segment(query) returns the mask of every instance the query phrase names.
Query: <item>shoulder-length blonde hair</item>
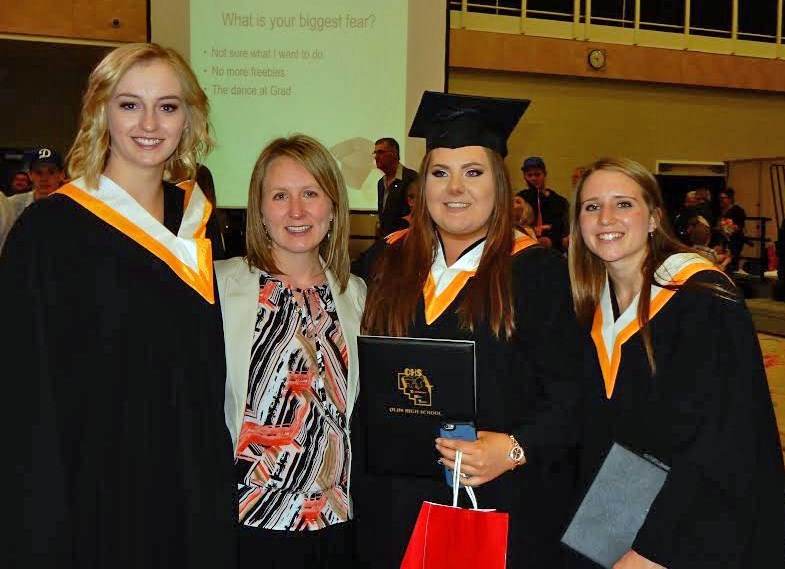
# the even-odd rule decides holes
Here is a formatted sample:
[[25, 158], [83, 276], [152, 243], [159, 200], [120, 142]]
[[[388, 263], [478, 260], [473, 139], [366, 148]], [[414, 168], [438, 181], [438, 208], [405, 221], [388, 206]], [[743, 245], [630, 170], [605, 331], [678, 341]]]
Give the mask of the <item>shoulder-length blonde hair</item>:
[[[375, 267], [369, 287], [362, 327], [368, 333], [404, 336], [414, 321], [418, 302], [436, 253], [438, 241], [437, 230], [428, 210], [425, 197], [428, 173], [432, 158], [433, 150], [424, 156], [419, 175], [419, 187], [412, 216], [411, 226], [403, 241], [389, 246]], [[514, 331], [514, 309], [511, 278], [511, 255], [513, 243], [513, 232], [511, 216], [511, 186], [508, 172], [501, 155], [485, 147], [495, 186], [494, 206], [489, 218], [489, 225], [482, 257], [476, 273], [467, 285], [465, 297], [458, 310], [462, 326], [472, 331], [479, 322], [487, 322], [496, 338], [510, 338]]]
[[108, 53], [90, 74], [83, 98], [79, 129], [68, 157], [68, 170], [71, 178], [84, 177], [89, 188], [97, 186], [99, 176], [103, 171], [111, 152], [107, 113], [109, 101], [119, 81], [133, 65], [162, 61], [169, 64], [179, 79], [183, 93], [183, 101], [187, 118], [186, 127], [175, 151], [165, 164], [165, 176], [176, 171], [190, 178], [194, 177], [198, 161], [208, 154], [213, 146], [209, 121], [209, 103], [192, 70], [179, 53], [172, 49], [151, 43], [134, 43], [121, 46]]
[[673, 253], [691, 251], [691, 249], [681, 244], [674, 236], [666, 214], [666, 210], [659, 184], [653, 175], [642, 164], [626, 158], [603, 158], [588, 166], [581, 175], [576, 186], [573, 211], [571, 218], [570, 246], [568, 252], [568, 258], [574, 306], [579, 321], [585, 326], [590, 326], [605, 285], [606, 269], [602, 260], [589, 249], [581, 234], [580, 215], [582, 208], [581, 192], [587, 180], [597, 171], [618, 172], [630, 178], [640, 187], [644, 203], [655, 220], [655, 227], [647, 241], [645, 254], [641, 268], [643, 279], [637, 310], [637, 316], [651, 371], [656, 370], [650, 332], [647, 325], [649, 321], [651, 285], [655, 282], [655, 270]]
[[281, 274], [274, 261], [271, 240], [265, 229], [262, 211], [264, 179], [270, 164], [279, 157], [288, 157], [306, 169], [314, 178], [332, 202], [333, 221], [331, 229], [320, 245], [319, 252], [326, 268], [332, 271], [340, 285], [341, 293], [345, 290], [349, 278], [350, 264], [348, 249], [349, 231], [349, 214], [348, 199], [344, 179], [334, 158], [324, 146], [314, 138], [301, 134], [296, 134], [287, 138], [278, 138], [267, 145], [262, 151], [255, 164], [249, 188], [246, 233], [247, 260], [250, 265], [274, 274]]

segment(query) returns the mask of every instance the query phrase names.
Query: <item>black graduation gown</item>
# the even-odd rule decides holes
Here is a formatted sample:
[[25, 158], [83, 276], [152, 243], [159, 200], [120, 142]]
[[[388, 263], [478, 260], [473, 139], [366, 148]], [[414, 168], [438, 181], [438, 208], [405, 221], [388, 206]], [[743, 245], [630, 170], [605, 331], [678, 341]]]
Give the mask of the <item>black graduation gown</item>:
[[[4, 366], [4, 411], [0, 414], [4, 443], [4, 507], [7, 547], [3, 549], [0, 567], [152, 568], [234, 566], [232, 448], [223, 413], [225, 370], [219, 305], [208, 303], [157, 257], [71, 199], [57, 194], [28, 208], [13, 229], [0, 260], [0, 300], [3, 317], [0, 357]], [[165, 188], [165, 225], [176, 230], [183, 215], [183, 192], [168, 184]]]
[[[512, 258], [517, 331], [511, 342], [496, 340], [487, 325], [476, 326], [474, 334], [460, 327], [456, 311], [463, 297], [462, 293], [430, 326], [425, 322], [424, 299], [420, 299], [418, 314], [410, 335], [417, 337], [472, 339], [476, 342], [478, 390], [478, 430], [512, 433], [525, 449], [528, 463], [476, 489], [479, 507], [509, 512], [508, 567], [553, 567], [557, 562], [560, 535], [566, 525], [570, 498], [575, 478], [573, 446], [577, 438], [577, 415], [580, 398], [582, 352], [584, 347], [572, 308], [566, 264], [556, 252], [536, 246], [524, 250]], [[359, 566], [376, 568], [399, 567], [423, 500], [451, 504], [451, 493], [442, 476], [434, 480], [401, 476], [379, 476], [356, 470], [352, 483], [356, 520]], [[362, 437], [363, 393], [362, 388], [352, 436]], [[365, 464], [358, 456], [364, 447], [362, 441], [355, 442], [355, 466]], [[434, 448], [434, 462], [439, 457]]]
[[[583, 491], [588, 486], [613, 441], [654, 456], [672, 467], [665, 484], [656, 498], [632, 547], [636, 552], [668, 568], [772, 568], [785, 566], [785, 487], [782, 456], [760, 349], [748, 311], [742, 302], [724, 299], [707, 289], [689, 285], [675, 294], [649, 322], [656, 363], [656, 375], [652, 378], [640, 332], [636, 333], [621, 347], [621, 358], [612, 397], [607, 399], [596, 352], [591, 363], [596, 375], [586, 402], [586, 416], [580, 466]], [[688, 283], [701, 281], [727, 284], [727, 279], [714, 270], [697, 273]], [[575, 564], [597, 566], [585, 560]]]

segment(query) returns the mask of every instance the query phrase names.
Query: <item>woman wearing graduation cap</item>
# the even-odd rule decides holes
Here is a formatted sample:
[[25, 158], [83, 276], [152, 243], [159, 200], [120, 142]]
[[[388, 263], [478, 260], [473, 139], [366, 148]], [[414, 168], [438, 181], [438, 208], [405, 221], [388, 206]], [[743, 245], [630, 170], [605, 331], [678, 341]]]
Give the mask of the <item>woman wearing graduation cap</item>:
[[594, 379], [587, 391], [580, 470], [587, 488], [614, 442], [655, 458], [671, 468], [630, 549], [613, 566], [618, 569], [719, 567], [728, 568], [781, 567], [785, 561], [785, 516], [783, 464], [761, 353], [749, 314], [730, 279], [696, 252], [681, 245], [670, 231], [658, 182], [642, 165], [627, 159], [602, 159], [585, 169], [577, 185], [569, 260], [576, 313], [591, 334], [596, 350]]
[[79, 130], [69, 158], [70, 183], [26, 209], [12, 231], [0, 262], [1, 361], [12, 374], [4, 374], [5, 409], [0, 416], [0, 427], [5, 435], [5, 512], [12, 521], [0, 559], [3, 567], [227, 567], [234, 563], [232, 447], [223, 412], [225, 372], [220, 314], [215, 295], [210, 243], [204, 233], [211, 206], [194, 183], [177, 186], [166, 179], [175, 168], [194, 175], [197, 160], [211, 148], [207, 98], [189, 66], [177, 52], [152, 43], [127, 44], [110, 52], [91, 73], [84, 96]]
[[[426, 92], [409, 135], [426, 138], [427, 152], [420, 169], [420, 185], [410, 229], [391, 235], [371, 277], [363, 327], [371, 334], [474, 340], [476, 344], [478, 441], [472, 442], [437, 438], [435, 458], [452, 468], [456, 450], [463, 451], [462, 483], [475, 487], [480, 507], [509, 512], [508, 567], [549, 567], [555, 562], [573, 475], [570, 451], [576, 436], [574, 417], [579, 397], [581, 351], [564, 260], [512, 228], [510, 182], [503, 160], [507, 152], [506, 141], [529, 102]], [[447, 504], [449, 493], [444, 481], [369, 474], [355, 485], [359, 535], [362, 563], [376, 567], [398, 567], [423, 499]]]

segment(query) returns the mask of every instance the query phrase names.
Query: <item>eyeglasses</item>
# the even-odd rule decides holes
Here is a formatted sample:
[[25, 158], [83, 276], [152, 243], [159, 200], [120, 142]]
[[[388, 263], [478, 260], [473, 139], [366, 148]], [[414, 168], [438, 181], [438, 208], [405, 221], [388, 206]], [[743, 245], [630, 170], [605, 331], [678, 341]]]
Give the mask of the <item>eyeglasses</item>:
[[385, 154], [392, 152], [389, 150], [385, 150], [377, 149], [379, 150], [374, 150], [372, 154], [373, 156]]

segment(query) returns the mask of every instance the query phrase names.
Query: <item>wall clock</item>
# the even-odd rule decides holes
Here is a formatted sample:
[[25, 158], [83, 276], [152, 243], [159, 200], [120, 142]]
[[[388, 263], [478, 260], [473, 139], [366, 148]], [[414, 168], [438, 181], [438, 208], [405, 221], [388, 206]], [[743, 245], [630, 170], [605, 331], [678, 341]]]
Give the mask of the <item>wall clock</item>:
[[604, 68], [606, 64], [606, 52], [601, 49], [591, 49], [588, 54], [588, 63], [592, 69], [598, 70]]

